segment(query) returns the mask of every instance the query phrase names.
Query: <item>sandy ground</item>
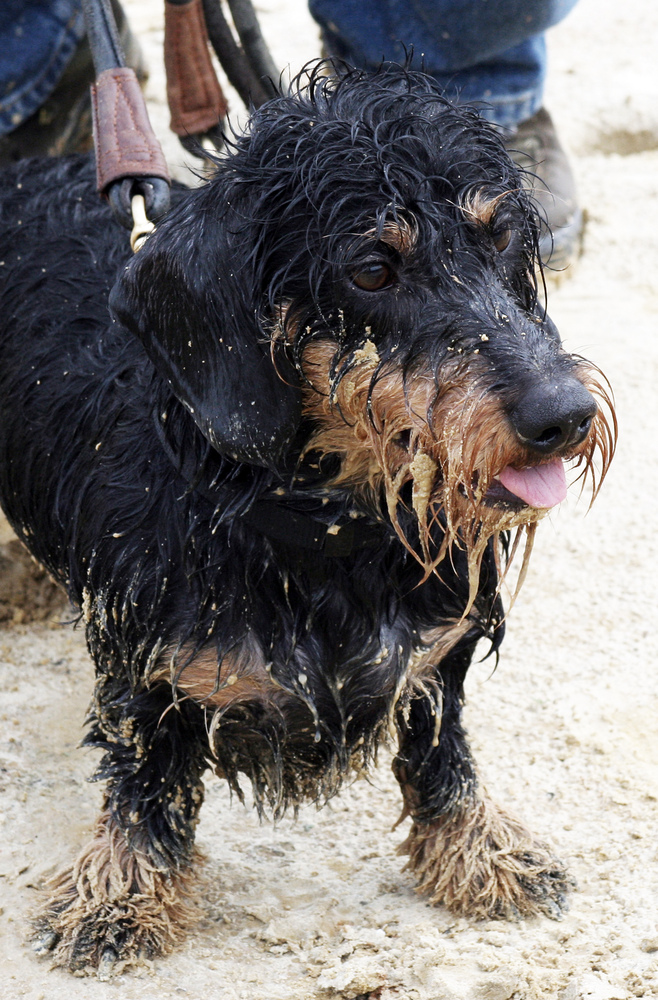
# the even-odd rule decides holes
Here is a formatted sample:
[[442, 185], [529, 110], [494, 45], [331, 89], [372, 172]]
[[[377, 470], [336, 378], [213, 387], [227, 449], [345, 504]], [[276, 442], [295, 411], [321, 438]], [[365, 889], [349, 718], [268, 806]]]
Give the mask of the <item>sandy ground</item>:
[[[549, 300], [568, 347], [598, 362], [614, 383], [621, 431], [618, 454], [601, 496], [590, 513], [575, 496], [543, 524], [527, 582], [511, 618], [500, 664], [492, 677], [490, 662], [474, 666], [468, 681], [467, 722], [486, 782], [495, 796], [513, 807], [555, 845], [578, 881], [570, 913], [562, 922], [476, 923], [425, 905], [395, 854], [407, 825], [391, 832], [400, 801], [385, 758], [369, 782], [359, 781], [321, 812], [309, 807], [273, 828], [233, 801], [219, 781], [210, 781], [198, 839], [208, 859], [202, 923], [186, 944], [171, 957], [108, 983], [75, 979], [35, 959], [24, 943], [39, 883], [47, 869], [68, 860], [84, 841], [98, 805], [99, 789], [85, 781], [95, 764], [90, 753], [76, 749], [93, 678], [81, 634], [51, 623], [21, 624], [20, 614], [0, 632], [0, 787], [0, 998], [112, 1000], [217, 997], [227, 1000], [326, 1000], [367, 996], [381, 1000], [609, 1000], [658, 996], [658, 875], [655, 831], [658, 819], [658, 744], [655, 580], [656, 550], [658, 329], [658, 79], [654, 71], [658, 8], [647, 0], [585, 0], [551, 35], [552, 68], [547, 100], [572, 151], [587, 221], [583, 258]], [[319, 48], [302, 0], [270, 0], [259, 9], [278, 64], [297, 68]], [[160, 3], [131, 0], [126, 4], [154, 70], [148, 90], [157, 131], [167, 139], [160, 60]], [[184, 162], [174, 140], [166, 142], [172, 164]]]

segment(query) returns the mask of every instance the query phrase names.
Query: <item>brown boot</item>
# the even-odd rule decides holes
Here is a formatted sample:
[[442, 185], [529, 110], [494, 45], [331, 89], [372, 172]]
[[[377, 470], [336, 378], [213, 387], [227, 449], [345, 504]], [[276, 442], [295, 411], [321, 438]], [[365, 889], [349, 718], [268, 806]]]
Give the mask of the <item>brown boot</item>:
[[505, 137], [505, 144], [514, 161], [527, 172], [528, 185], [540, 207], [544, 220], [540, 242], [540, 252], [543, 263], [551, 270], [563, 270], [579, 253], [583, 227], [583, 216], [578, 204], [574, 177], [566, 154], [559, 141], [552, 119], [543, 107], [533, 116], [520, 124], [514, 133]]

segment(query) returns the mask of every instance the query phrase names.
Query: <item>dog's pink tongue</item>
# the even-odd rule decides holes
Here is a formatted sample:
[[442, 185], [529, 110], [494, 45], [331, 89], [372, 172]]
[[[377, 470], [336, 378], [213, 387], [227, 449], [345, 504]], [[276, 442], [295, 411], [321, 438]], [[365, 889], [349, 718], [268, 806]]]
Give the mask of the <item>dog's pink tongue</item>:
[[557, 459], [549, 464], [521, 469], [515, 469], [508, 465], [497, 477], [505, 488], [531, 506], [539, 508], [549, 508], [557, 505], [565, 499], [567, 492], [567, 488], [564, 465], [561, 459]]

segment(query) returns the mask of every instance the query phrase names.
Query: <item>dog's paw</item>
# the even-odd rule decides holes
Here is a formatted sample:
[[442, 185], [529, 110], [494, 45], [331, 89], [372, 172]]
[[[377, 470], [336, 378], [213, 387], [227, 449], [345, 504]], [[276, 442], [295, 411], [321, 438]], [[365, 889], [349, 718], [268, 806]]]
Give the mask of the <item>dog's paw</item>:
[[429, 824], [414, 823], [407, 839], [398, 851], [410, 855], [406, 868], [414, 872], [418, 879], [418, 891], [428, 895], [432, 903], [445, 906], [455, 914], [486, 918], [513, 919], [541, 914], [559, 920], [568, 908], [568, 894], [575, 884], [562, 862], [553, 855], [547, 846], [534, 838], [524, 825], [485, 797], [460, 811]]
[[131, 854], [117, 836], [116, 827], [109, 838], [107, 823], [100, 822], [96, 837], [84, 850], [74, 865], [49, 880], [50, 898], [34, 922], [32, 945], [37, 955], [50, 955], [54, 966], [62, 967], [78, 974], [96, 975], [104, 981], [128, 967], [169, 952], [182, 941], [196, 914], [191, 898], [193, 879], [190, 867], [174, 873], [160, 872], [149, 866], [145, 859]]
[[97, 975], [99, 979], [105, 980], [128, 967], [169, 952], [183, 940], [189, 921], [189, 906], [182, 905], [172, 878], [155, 895], [139, 892], [100, 900], [80, 894], [74, 880], [72, 869], [58, 876], [59, 886], [42, 912], [35, 920], [32, 945], [37, 955], [50, 955], [54, 965], [79, 974]]
[[139, 891], [123, 895], [113, 895], [102, 900], [95, 894], [80, 893], [73, 868], [57, 876], [58, 885], [43, 912], [35, 919], [32, 946], [37, 955], [50, 955], [55, 965], [79, 974], [97, 974], [99, 979], [105, 980], [128, 967], [169, 952], [183, 940], [191, 916], [189, 904], [181, 902], [175, 877], [163, 878], [155, 893]]
[[53, 965], [78, 974], [96, 975], [101, 980], [109, 980], [112, 976], [128, 967], [171, 949], [165, 946], [162, 940], [154, 940], [153, 927], [146, 933], [139, 925], [139, 915], [135, 907], [119, 905], [99, 907], [95, 912], [72, 904], [60, 909], [59, 902], [53, 901], [52, 907], [35, 920], [32, 941], [33, 949], [38, 956], [52, 955]]

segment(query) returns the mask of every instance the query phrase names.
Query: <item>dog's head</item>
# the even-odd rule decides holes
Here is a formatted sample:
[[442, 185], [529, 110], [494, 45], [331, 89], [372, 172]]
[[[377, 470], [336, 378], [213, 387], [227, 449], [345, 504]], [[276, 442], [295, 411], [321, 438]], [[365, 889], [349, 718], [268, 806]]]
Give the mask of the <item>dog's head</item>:
[[[400, 503], [415, 512], [420, 526], [421, 560], [429, 570], [458, 536], [476, 551], [493, 530], [534, 522], [564, 494], [563, 460], [573, 459], [593, 475], [595, 452], [604, 473], [614, 447], [614, 417], [606, 419], [607, 396], [588, 364], [563, 352], [558, 335], [537, 299], [537, 213], [496, 131], [471, 110], [455, 108], [441, 97], [432, 79], [400, 69], [387, 69], [374, 76], [354, 72], [337, 81], [313, 72], [306, 86], [261, 107], [224, 157], [211, 181], [185, 198], [128, 266], [112, 293], [111, 306], [122, 322], [136, 333], [216, 449], [239, 460], [278, 468], [294, 442], [298, 454], [332, 455], [332, 482], [384, 498], [395, 526]], [[432, 552], [432, 529], [440, 519], [442, 544]]]

